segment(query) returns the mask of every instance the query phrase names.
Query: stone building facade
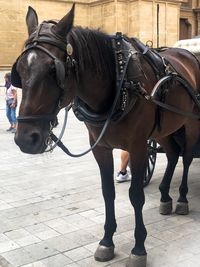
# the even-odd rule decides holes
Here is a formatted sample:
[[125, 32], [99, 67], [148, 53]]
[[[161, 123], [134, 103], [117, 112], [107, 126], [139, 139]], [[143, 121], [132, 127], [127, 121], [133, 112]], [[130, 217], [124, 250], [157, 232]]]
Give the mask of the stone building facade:
[[23, 44], [27, 37], [27, 32], [25, 20], [27, 9], [30, 4], [37, 12], [40, 22], [47, 19], [59, 19], [66, 14], [71, 7], [73, 2], [76, 2], [75, 19], [75, 25], [80, 25], [84, 27], [98, 28], [108, 33], [113, 33], [117, 31], [121, 31], [125, 34], [139, 38], [143, 42], [151, 41], [154, 47], [161, 46], [171, 46], [182, 36], [189, 38], [200, 33], [200, 0], [73, 0], [75, 1], [67, 0], [0, 0], [0, 69], [9, 68], [17, 56], [23, 48]]
[[200, 35], [200, 0], [187, 0], [182, 3], [181, 8], [180, 25], [179, 29], [180, 29], [179, 35], [179, 39], [187, 39], [197, 35]]

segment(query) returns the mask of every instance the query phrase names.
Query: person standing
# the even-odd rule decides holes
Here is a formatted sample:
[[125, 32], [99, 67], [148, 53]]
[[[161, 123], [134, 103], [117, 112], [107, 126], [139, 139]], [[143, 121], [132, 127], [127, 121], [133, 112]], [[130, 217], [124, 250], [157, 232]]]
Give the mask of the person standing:
[[13, 133], [17, 132], [16, 131], [16, 127], [17, 121], [16, 117], [17, 99], [17, 92], [16, 88], [13, 87], [11, 83], [11, 73], [6, 73], [4, 79], [5, 79], [6, 95], [6, 115], [10, 123], [10, 127], [6, 130]]

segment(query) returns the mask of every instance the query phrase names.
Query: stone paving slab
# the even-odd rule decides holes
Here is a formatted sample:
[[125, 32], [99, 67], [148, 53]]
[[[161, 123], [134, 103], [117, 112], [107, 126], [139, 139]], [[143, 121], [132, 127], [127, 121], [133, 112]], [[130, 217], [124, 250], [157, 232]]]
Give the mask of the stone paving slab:
[[[133, 231], [134, 221], [133, 210], [129, 202], [128, 195], [129, 182], [121, 184], [116, 184], [116, 212], [118, 228], [114, 238], [116, 249], [116, 257], [112, 261], [105, 263], [96, 262], [93, 257], [94, 252], [103, 234], [104, 214], [104, 208], [98, 167], [91, 153], [79, 159], [67, 157], [61, 150], [57, 149], [52, 153], [40, 155], [27, 155], [22, 153], [14, 143], [13, 134], [5, 132], [9, 125], [5, 116], [4, 89], [0, 87], [0, 135], [1, 139], [0, 146], [0, 267], [102, 267], [106, 266], [117, 267], [123, 267], [133, 246]], [[149, 186], [145, 188], [146, 202], [144, 209], [144, 218], [148, 233], [146, 244], [148, 255], [147, 267], [200, 267], [200, 198], [199, 159], [194, 160], [190, 173], [189, 193], [188, 197], [190, 201], [190, 214], [186, 216], [179, 216], [175, 214], [168, 216], [162, 216], [158, 212], [160, 194], [158, 188], [166, 164], [165, 155], [159, 154], [157, 161], [154, 176]], [[70, 114], [66, 132], [63, 141], [74, 153], [83, 151], [88, 148], [88, 136], [86, 128]], [[180, 158], [172, 184], [171, 193], [174, 200], [174, 208], [178, 195], [178, 190], [182, 168], [181, 160]], [[119, 162], [120, 151], [114, 150], [115, 175]], [[64, 113], [59, 114], [59, 125], [54, 132], [59, 133]], [[4, 73], [0, 71], [0, 83], [2, 83]]]

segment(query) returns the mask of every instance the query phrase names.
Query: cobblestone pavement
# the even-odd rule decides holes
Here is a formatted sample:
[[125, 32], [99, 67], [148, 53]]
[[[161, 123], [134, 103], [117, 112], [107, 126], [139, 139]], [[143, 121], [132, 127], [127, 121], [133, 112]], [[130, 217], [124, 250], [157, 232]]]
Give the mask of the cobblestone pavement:
[[[121, 184], [116, 184], [116, 212], [118, 228], [114, 238], [116, 249], [116, 258], [108, 263], [96, 263], [92, 256], [103, 233], [104, 209], [98, 167], [91, 153], [79, 159], [72, 159], [65, 155], [61, 150], [57, 149], [52, 153], [40, 155], [28, 155], [21, 153], [13, 140], [13, 134], [6, 132], [8, 125], [5, 115], [4, 90], [0, 87], [0, 204], [0, 267], [7, 267], [101, 267], [108, 266], [119, 267], [124, 266], [127, 258], [133, 246], [133, 229], [134, 223], [133, 210], [129, 202], [128, 195], [129, 182]], [[145, 189], [146, 197], [146, 203], [144, 207], [144, 218], [148, 233], [146, 244], [148, 255], [148, 262], [147, 267], [200, 267], [200, 194], [199, 159], [194, 160], [190, 173], [189, 193], [190, 205], [190, 214], [186, 216], [180, 216], [173, 214], [169, 216], [161, 216], [158, 212], [160, 194], [158, 190], [159, 181], [163, 174], [166, 162], [164, 155], [158, 155], [154, 176], [149, 186]], [[87, 131], [82, 123], [78, 122], [71, 113], [63, 141], [75, 152], [80, 152], [88, 147]], [[182, 168], [180, 160], [172, 184], [171, 194], [175, 202], [178, 195], [178, 189]], [[115, 174], [119, 163], [119, 150], [114, 152], [115, 158]], [[63, 111], [58, 118], [60, 123], [56, 130], [57, 134], [61, 128]], [[0, 84], [4, 74], [0, 72]]]

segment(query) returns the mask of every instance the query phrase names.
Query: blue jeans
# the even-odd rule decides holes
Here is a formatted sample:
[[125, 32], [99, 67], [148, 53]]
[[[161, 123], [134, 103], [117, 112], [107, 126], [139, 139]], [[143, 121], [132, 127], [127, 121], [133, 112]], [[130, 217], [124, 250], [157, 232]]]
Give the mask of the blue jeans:
[[6, 115], [11, 125], [16, 124], [17, 121], [16, 116], [16, 106], [15, 108], [11, 108], [10, 105], [12, 104], [13, 100], [11, 100], [11, 99], [7, 101], [6, 104]]

